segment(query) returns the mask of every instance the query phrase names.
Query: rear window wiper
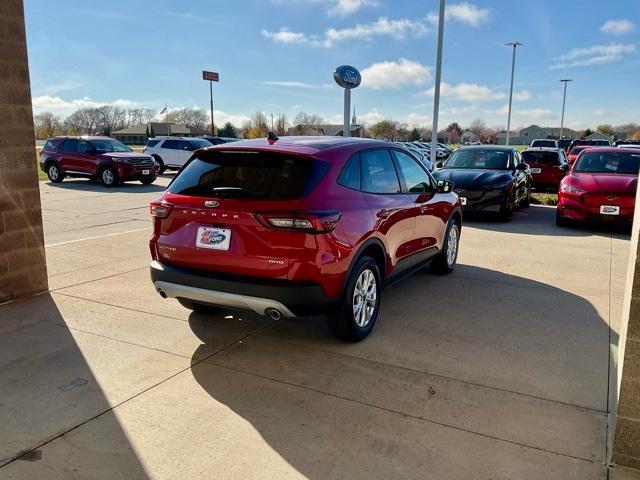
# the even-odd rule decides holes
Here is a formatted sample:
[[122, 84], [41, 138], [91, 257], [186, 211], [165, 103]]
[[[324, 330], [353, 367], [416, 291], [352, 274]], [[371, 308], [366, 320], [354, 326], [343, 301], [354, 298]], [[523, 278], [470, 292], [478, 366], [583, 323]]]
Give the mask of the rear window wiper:
[[248, 191], [241, 187], [222, 186], [224, 187], [216, 187], [212, 189], [213, 193], [220, 196], [253, 196], [254, 194]]

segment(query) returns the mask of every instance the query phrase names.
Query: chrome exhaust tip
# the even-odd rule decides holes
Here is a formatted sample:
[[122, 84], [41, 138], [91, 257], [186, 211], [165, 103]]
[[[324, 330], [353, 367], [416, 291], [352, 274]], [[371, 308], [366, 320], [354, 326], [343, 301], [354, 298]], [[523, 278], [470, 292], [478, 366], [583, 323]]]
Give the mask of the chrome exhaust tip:
[[159, 289], [157, 290], [161, 297], [163, 298], [167, 298], [167, 296], [165, 292], [161, 289]]
[[273, 308], [271, 308], [267, 310], [267, 316], [271, 319], [275, 321], [280, 320], [282, 316], [281, 312]]

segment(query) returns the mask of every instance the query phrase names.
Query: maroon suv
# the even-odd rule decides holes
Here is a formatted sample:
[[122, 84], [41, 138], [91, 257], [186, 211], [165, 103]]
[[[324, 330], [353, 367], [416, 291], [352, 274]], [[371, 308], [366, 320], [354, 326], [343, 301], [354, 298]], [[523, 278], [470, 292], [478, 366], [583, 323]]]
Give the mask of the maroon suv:
[[247, 309], [272, 318], [327, 314], [332, 332], [340, 338], [352, 341], [362, 340], [371, 331], [378, 315], [382, 287], [430, 263], [433, 271], [444, 274], [452, 271], [456, 262], [462, 221], [460, 200], [449, 181], [437, 182], [410, 152], [394, 144], [380, 141], [337, 137], [274, 137], [270, 140], [252, 140], [225, 144], [196, 151], [159, 199], [151, 203], [150, 210], [154, 220], [154, 232], [150, 242], [152, 280], [160, 296], [177, 298], [186, 308], [205, 311], [213, 306]]
[[138, 180], [144, 184], [151, 184], [157, 177], [157, 171], [153, 158], [147, 155], [134, 152], [127, 146], [113, 138], [100, 136], [88, 136], [76, 137], [67, 136], [48, 139], [40, 152], [40, 168], [47, 174], [50, 181], [56, 183], [62, 182], [65, 176], [91, 178], [99, 181], [107, 187], [115, 186], [124, 181]]

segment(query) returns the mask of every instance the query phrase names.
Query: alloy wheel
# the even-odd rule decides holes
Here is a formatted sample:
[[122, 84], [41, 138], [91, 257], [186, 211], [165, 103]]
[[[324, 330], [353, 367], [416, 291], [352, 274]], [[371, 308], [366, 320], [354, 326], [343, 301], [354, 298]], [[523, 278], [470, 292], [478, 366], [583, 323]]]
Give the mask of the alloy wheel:
[[354, 288], [353, 299], [353, 315], [355, 323], [360, 327], [364, 327], [369, 324], [374, 315], [377, 303], [377, 288], [375, 274], [369, 269], [365, 269], [360, 274]]
[[446, 257], [448, 266], [451, 267], [455, 263], [458, 247], [458, 229], [456, 224], [453, 224], [450, 229], [447, 242], [447, 246]]
[[49, 178], [53, 181], [57, 180], [59, 176], [59, 172], [57, 167], [55, 165], [51, 165], [48, 170]]
[[112, 171], [108, 169], [104, 169], [102, 173], [102, 180], [105, 185], [112, 185], [114, 181], [114, 175]]

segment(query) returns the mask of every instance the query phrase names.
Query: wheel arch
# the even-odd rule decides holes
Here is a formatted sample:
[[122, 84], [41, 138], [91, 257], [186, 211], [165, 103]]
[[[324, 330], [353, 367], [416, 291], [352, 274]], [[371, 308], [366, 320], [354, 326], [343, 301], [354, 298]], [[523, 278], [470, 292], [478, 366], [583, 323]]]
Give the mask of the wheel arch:
[[366, 256], [372, 257], [377, 264], [382, 282], [384, 282], [387, 269], [387, 252], [384, 243], [378, 238], [374, 237], [368, 239], [360, 245], [353, 256], [346, 275], [342, 285], [342, 290], [343, 292], [356, 264], [361, 257]]

